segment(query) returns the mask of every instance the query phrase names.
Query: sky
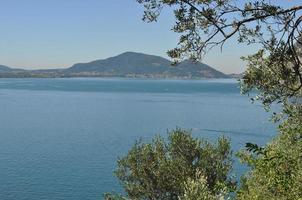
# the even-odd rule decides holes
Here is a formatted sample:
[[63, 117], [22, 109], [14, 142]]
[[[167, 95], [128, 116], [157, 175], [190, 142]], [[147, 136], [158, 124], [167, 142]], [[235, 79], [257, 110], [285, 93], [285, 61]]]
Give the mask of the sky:
[[[143, 12], [143, 8], [134, 0], [0, 0], [1, 5], [0, 10], [0, 64], [18, 68], [31, 69], [65, 68], [71, 66], [76, 63], [88, 62], [99, 59], [104, 59], [128, 51], [138, 52], [167, 57], [166, 51], [176, 46], [178, 39], [178, 35], [171, 31], [174, 21], [173, 15], [170, 10], [164, 10], [157, 23], [146, 23], [141, 20]], [[230, 40], [224, 47], [222, 53], [219, 48], [215, 48], [203, 58], [203, 62], [225, 73], [239, 73], [245, 70], [245, 63], [240, 60], [241, 56], [250, 54], [255, 52], [258, 48], [250, 46], [239, 45], [236, 40]], [[292, 0], [295, 4], [299, 1]], [[279, 0], [287, 3], [286, 0]]]

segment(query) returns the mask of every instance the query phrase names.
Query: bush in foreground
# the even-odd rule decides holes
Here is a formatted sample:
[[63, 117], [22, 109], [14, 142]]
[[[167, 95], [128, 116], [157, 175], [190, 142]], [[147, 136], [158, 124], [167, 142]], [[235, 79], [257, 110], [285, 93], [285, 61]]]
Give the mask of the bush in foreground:
[[179, 129], [169, 132], [167, 140], [159, 136], [154, 139], [151, 143], [136, 142], [126, 156], [118, 160], [118, 165], [115, 174], [121, 182], [126, 194], [125, 196], [110, 194], [105, 194], [105, 199], [154, 199], [158, 200], [165, 199], [185, 199], [189, 200], [193, 199], [197, 196], [201, 197], [198, 199], [217, 199], [233, 186], [233, 182], [228, 177], [232, 167], [230, 144], [228, 140], [224, 138], [219, 138], [215, 144], [213, 144], [205, 140], [193, 138], [190, 132]]
[[242, 186], [238, 192], [237, 199], [248, 200], [260, 199], [273, 200], [277, 199], [280, 200], [302, 200], [302, 114], [301, 109], [300, 112], [293, 112], [286, 121], [281, 124], [279, 128], [280, 132], [278, 136], [270, 143], [263, 148], [249, 152], [242, 152], [239, 154], [242, 160], [250, 166], [251, 170], [243, 179]]

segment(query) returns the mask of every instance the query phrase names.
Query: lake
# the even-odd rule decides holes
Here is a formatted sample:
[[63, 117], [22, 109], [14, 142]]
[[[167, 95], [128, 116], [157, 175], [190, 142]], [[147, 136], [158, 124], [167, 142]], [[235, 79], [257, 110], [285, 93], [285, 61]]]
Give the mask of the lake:
[[[260, 104], [252, 104], [247, 96], [241, 96], [239, 86], [236, 80], [228, 79], [202, 80], [144, 80], [85, 78], [73, 78], [71, 79], [0, 79], [0, 200], [7, 200], [81, 200], [86, 199], [93, 200], [102, 199], [103, 192], [122, 191], [118, 181], [113, 175], [114, 170], [118, 156], [124, 156], [137, 139], [148, 141], [157, 134], [166, 135], [167, 130], [171, 130], [177, 127], [191, 129], [195, 137], [204, 137], [214, 141], [220, 134], [231, 138], [233, 151], [237, 151], [245, 146], [246, 141], [263, 145], [273, 137], [276, 129], [269, 119], [270, 114], [264, 111]], [[246, 169], [237, 163], [234, 170], [234, 174], [240, 174]]]

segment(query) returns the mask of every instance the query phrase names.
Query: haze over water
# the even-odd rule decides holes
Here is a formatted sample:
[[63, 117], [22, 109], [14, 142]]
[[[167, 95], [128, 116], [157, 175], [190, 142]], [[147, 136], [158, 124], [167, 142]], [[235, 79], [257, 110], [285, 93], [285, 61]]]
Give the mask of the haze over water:
[[[214, 141], [220, 134], [231, 138], [233, 151], [241, 149], [246, 142], [264, 144], [270, 140], [275, 132], [275, 128], [269, 120], [270, 114], [265, 112], [262, 107], [257, 104], [251, 104], [249, 97], [241, 96], [238, 84], [235, 80], [201, 80], [195, 81], [173, 80], [139, 80], [88, 78], [76, 79], [0, 79], [0, 199], [11, 200], [23, 200], [27, 199], [36, 200], [50, 199], [63, 200], [102, 199], [103, 192], [121, 191], [121, 187], [112, 174], [118, 157], [126, 154], [129, 149], [137, 139], [141, 138], [145, 141], [149, 141], [154, 135], [159, 134], [166, 136], [167, 129], [173, 129], [177, 127], [192, 129], [194, 136], [207, 138]], [[239, 168], [235, 165], [234, 173], [239, 174], [243, 172], [244, 168]]]

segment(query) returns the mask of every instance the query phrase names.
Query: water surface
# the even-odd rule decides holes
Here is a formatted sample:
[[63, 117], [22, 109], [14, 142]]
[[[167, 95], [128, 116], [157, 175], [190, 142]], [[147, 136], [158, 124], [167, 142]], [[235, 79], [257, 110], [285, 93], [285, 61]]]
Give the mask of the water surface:
[[[207, 80], [193, 81], [171, 80], [140, 80], [80, 78], [78, 79], [0, 79], [0, 199], [9, 200], [44, 200], [48, 199], [65, 200], [102, 199], [102, 193], [110, 191], [121, 191], [121, 187], [112, 174], [118, 156], [125, 155], [136, 139], [142, 138], [148, 142], [155, 134], [166, 135], [166, 130], [178, 127], [192, 129], [194, 136], [207, 138], [213, 140], [222, 134], [232, 139], [232, 148], [236, 151], [244, 146], [245, 142], [253, 142], [261, 145], [270, 140], [274, 134], [275, 128], [268, 120], [269, 116], [260, 105], [250, 103], [249, 98], [239, 94], [238, 83], [234, 80]], [[245, 169], [236, 164], [234, 172], [238, 174]]]

